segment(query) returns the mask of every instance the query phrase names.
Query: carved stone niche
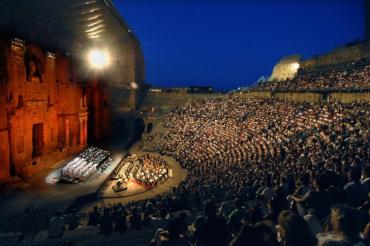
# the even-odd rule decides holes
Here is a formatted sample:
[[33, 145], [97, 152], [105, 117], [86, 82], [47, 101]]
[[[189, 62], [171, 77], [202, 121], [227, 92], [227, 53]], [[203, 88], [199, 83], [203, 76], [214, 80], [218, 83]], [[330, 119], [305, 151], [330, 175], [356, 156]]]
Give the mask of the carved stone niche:
[[25, 58], [26, 76], [26, 80], [32, 82], [38, 82], [42, 83], [42, 64], [40, 60], [34, 55], [29, 53], [26, 53]]

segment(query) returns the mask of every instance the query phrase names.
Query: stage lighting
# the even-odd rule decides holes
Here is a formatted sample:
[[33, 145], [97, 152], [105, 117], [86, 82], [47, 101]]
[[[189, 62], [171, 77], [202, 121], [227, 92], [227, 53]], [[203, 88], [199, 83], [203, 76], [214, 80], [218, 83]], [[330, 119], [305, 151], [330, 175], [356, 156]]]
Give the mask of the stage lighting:
[[293, 63], [292, 66], [294, 70], [298, 70], [300, 68], [300, 64], [296, 62], [297, 63]]
[[131, 82], [130, 85], [131, 88], [135, 90], [138, 89], [139, 86], [138, 85], [136, 82]]
[[109, 64], [110, 60], [108, 52], [105, 50], [98, 49], [94, 49], [89, 52], [88, 57], [89, 62], [92, 68], [99, 69], [101, 69], [107, 67]]

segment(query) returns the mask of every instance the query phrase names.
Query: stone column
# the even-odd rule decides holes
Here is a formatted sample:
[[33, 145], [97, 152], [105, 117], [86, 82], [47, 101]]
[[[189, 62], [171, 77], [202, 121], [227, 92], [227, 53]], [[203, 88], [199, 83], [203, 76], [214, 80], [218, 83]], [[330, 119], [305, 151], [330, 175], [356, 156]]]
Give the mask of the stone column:
[[69, 119], [66, 119], [65, 125], [65, 129], [66, 137], [65, 136], [66, 143], [66, 147], [69, 147], [70, 143], [69, 145], [70, 141], [70, 132]]
[[80, 118], [79, 123], [79, 132], [80, 142], [80, 146], [83, 146], [84, 144], [84, 120]]
[[88, 132], [87, 131], [87, 117], [83, 122], [84, 137], [84, 145], [88, 144], [87, 143]]

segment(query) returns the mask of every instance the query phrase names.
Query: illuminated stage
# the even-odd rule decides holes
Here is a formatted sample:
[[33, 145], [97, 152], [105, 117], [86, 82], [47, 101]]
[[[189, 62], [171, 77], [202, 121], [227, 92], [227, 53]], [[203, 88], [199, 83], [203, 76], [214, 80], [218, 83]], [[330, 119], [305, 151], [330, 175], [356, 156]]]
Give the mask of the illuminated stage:
[[125, 156], [127, 152], [119, 148], [110, 149], [112, 159], [112, 163], [102, 172], [99, 170], [93, 174], [84, 182], [78, 184], [74, 184], [59, 182], [61, 174], [61, 169], [76, 156], [71, 156], [60, 161], [51, 167], [44, 170], [27, 180], [29, 185], [27, 190], [17, 192], [7, 198], [7, 200], [0, 201], [0, 218], [6, 218], [15, 214], [21, 213], [27, 207], [32, 205], [37, 209], [47, 212], [47, 211], [52, 215], [56, 209], [64, 210], [69, 207], [72, 202], [78, 197], [85, 196], [92, 194], [96, 194], [99, 189], [109, 177], [112, 172]]
[[[117, 193], [113, 191], [112, 187], [116, 181], [110, 179], [112, 173], [128, 153], [123, 151], [123, 148], [109, 148], [113, 162], [102, 172], [99, 170], [93, 174], [84, 182], [74, 184], [59, 182], [62, 168], [76, 156], [71, 156], [42, 171], [28, 180], [29, 188], [25, 191], [18, 192], [8, 198], [6, 201], [0, 202], [0, 218], [6, 218], [15, 214], [19, 214], [27, 207], [32, 205], [38, 210], [42, 210], [46, 216], [51, 216], [57, 208], [64, 211], [73, 208], [84, 208], [96, 205], [96, 201], [105, 200], [108, 202], [118, 202], [127, 203], [127, 202], [150, 198], [162, 193], [167, 192], [178, 185], [187, 175], [187, 171], [181, 168], [180, 164], [173, 158], [166, 156], [161, 156], [169, 163], [169, 167], [172, 171], [170, 177], [164, 182], [151, 189], [148, 189], [134, 181], [129, 181], [127, 185], [128, 189]], [[136, 149], [131, 149], [130, 152], [139, 155], [146, 153]], [[80, 199], [88, 196], [87, 200]], [[159, 154], [153, 153], [152, 154], [160, 156]]]
[[117, 192], [116, 193], [113, 189], [114, 184], [115, 186], [115, 182], [110, 182], [110, 183], [106, 188], [103, 194], [102, 193], [102, 197], [106, 198], [110, 198], [110, 197], [114, 198], [119, 197], [128, 197], [134, 195], [143, 193], [150, 190], [139, 184], [133, 180], [130, 180], [122, 186], [128, 189]]

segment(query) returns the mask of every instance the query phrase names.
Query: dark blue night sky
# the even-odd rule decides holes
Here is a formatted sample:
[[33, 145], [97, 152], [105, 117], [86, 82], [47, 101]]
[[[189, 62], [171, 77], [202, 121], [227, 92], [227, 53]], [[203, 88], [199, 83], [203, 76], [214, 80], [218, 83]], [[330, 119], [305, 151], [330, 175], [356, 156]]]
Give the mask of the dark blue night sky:
[[363, 0], [265, 0], [198, 0], [179, 1], [175, 0], [115, 0], [114, 3], [140, 40], [144, 53], [146, 64], [146, 82], [158, 86], [211, 85], [218, 89], [228, 90], [252, 84], [263, 75], [270, 75], [273, 67], [280, 58], [287, 55], [300, 54], [305, 58], [324, 53], [359, 38], [363, 39]]

